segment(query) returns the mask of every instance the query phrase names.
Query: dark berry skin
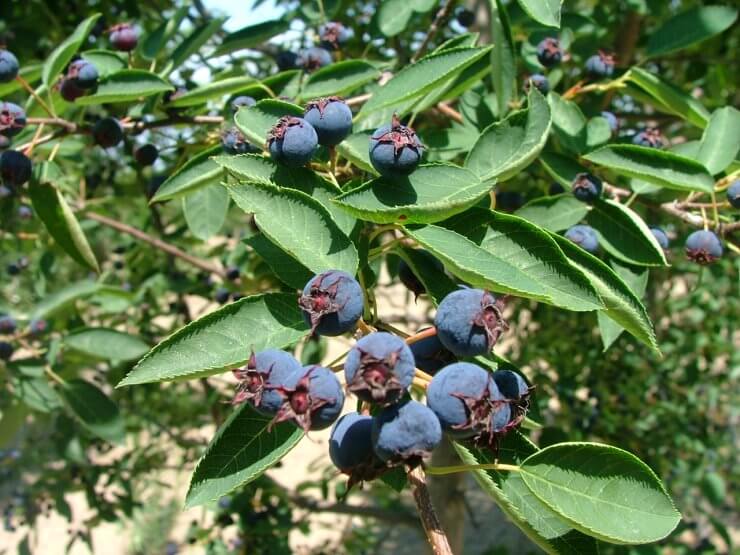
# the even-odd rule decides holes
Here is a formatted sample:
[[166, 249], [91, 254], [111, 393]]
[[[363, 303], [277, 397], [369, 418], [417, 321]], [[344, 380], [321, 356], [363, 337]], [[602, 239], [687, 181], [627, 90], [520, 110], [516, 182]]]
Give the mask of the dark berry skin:
[[47, 321], [43, 319], [33, 319], [29, 324], [29, 330], [30, 334], [34, 336], [38, 336], [43, 334], [48, 331], [49, 325]]
[[317, 134], [319, 144], [330, 147], [336, 146], [352, 132], [352, 112], [345, 102], [338, 97], [330, 97], [308, 102], [303, 119], [313, 126]]
[[[417, 297], [427, 291], [420, 279], [415, 275], [410, 267], [405, 260], [401, 260], [398, 269], [398, 276], [401, 282]], [[434, 266], [435, 270], [444, 274], [444, 266], [439, 260], [430, 253], [421, 249], [415, 249], [417, 254], [427, 260], [429, 264]]]
[[432, 410], [422, 404], [412, 400], [408, 400], [402, 403], [386, 407], [373, 419], [372, 432], [372, 442], [375, 453], [379, 458], [389, 464], [404, 463], [412, 466], [416, 466], [430, 457], [432, 450], [442, 441], [442, 430], [438, 419]]
[[685, 246], [686, 254], [688, 259], [702, 265], [709, 265], [723, 256], [723, 248], [720, 239], [714, 232], [706, 230], [699, 230], [690, 234], [686, 241]]
[[735, 208], [740, 208], [740, 180], [735, 180], [730, 186], [727, 190], [727, 199], [731, 206]]
[[296, 63], [298, 66], [309, 72], [316, 70], [331, 64], [332, 60], [331, 53], [324, 48], [318, 47], [311, 47], [300, 52], [297, 58]]
[[9, 263], [6, 268], [7, 273], [12, 276], [18, 275], [21, 271], [21, 269], [18, 264], [14, 263]]
[[124, 133], [120, 124], [115, 118], [107, 117], [96, 122], [93, 128], [92, 133], [96, 143], [104, 148], [108, 148], [118, 145], [123, 139]]
[[565, 234], [566, 238], [578, 245], [585, 250], [593, 254], [598, 251], [598, 237], [594, 229], [587, 225], [575, 225], [568, 229]]
[[372, 464], [376, 459], [372, 446], [371, 434], [373, 417], [360, 414], [356, 412], [351, 412], [341, 417], [336, 423], [332, 429], [329, 442], [329, 455], [332, 462], [342, 473], [351, 474], [359, 466]]
[[152, 166], [158, 157], [158, 150], [156, 146], [152, 144], [146, 144], [134, 150], [134, 157], [138, 164], [142, 166]]
[[8, 360], [12, 357], [14, 350], [13, 346], [9, 343], [4, 341], [0, 341], [0, 359], [4, 360]]
[[361, 338], [349, 352], [344, 365], [344, 370], [348, 390], [362, 400], [384, 405], [395, 402], [405, 393], [412, 382], [415, 370], [415, 363], [413, 355], [408, 345], [398, 337], [386, 332], [376, 332]]
[[11, 142], [9, 138], [4, 135], [0, 134], [0, 151], [5, 150], [10, 147]]
[[303, 311], [304, 320], [311, 326], [312, 333], [328, 336], [337, 336], [354, 329], [363, 312], [364, 300], [362, 289], [359, 283], [351, 276], [345, 272], [337, 270], [333, 270], [314, 276], [306, 285], [299, 300], [299, 305]]
[[251, 107], [256, 104], [256, 100], [249, 96], [237, 96], [231, 103], [231, 110], [235, 113], [242, 107]]
[[286, 380], [285, 386], [277, 389], [286, 397], [272, 422], [276, 423], [286, 421], [292, 421], [306, 432], [324, 429], [328, 427], [338, 418], [344, 403], [344, 395], [341, 384], [334, 373], [327, 368], [319, 366], [308, 366], [292, 374]]
[[220, 288], [215, 291], [214, 299], [220, 304], [225, 304], [229, 300], [230, 296], [230, 291], [224, 288]]
[[593, 175], [588, 173], [578, 173], [572, 183], [572, 190], [573, 194], [579, 201], [589, 203], [593, 202], [601, 196], [603, 185], [600, 179]]
[[594, 78], [610, 77], [614, 71], [615, 63], [614, 56], [603, 51], [599, 51], [598, 53], [588, 58], [585, 63], [585, 68], [588, 75]]
[[152, 198], [156, 193], [163, 183], [167, 180], [167, 176], [161, 175], [154, 175], [150, 180], [147, 185], [147, 189], [146, 194], [148, 198]]
[[96, 67], [91, 63], [83, 59], [72, 61], [69, 66], [67, 72], [67, 79], [73, 80], [78, 87], [82, 89], [89, 89], [94, 88], [98, 81], [99, 75]]
[[272, 158], [279, 163], [294, 167], [306, 165], [314, 155], [318, 147], [318, 136], [312, 125], [302, 118], [287, 116], [283, 116], [268, 134], [267, 146]]
[[78, 86], [77, 82], [73, 79], [63, 78], [59, 86], [59, 92], [63, 99], [68, 102], [74, 102], [76, 99], [85, 95], [86, 91]]
[[651, 127], [649, 127], [634, 135], [631, 142], [636, 145], [652, 148], [662, 148], [665, 144], [665, 140], [659, 129]]
[[419, 164], [422, 154], [423, 146], [412, 128], [402, 125], [394, 114], [391, 126], [384, 126], [376, 130], [370, 138], [369, 151], [370, 159], [373, 166], [381, 175], [388, 177], [402, 177], [411, 174]]
[[277, 54], [276, 58], [276, 62], [279, 71], [285, 71], [298, 68], [298, 56], [296, 53], [288, 51], [282, 51]]
[[650, 230], [660, 246], [664, 250], [668, 250], [670, 242], [668, 237], [666, 233], [660, 228], [654, 227], [655, 228], [650, 228]]
[[452, 363], [456, 362], [455, 356], [448, 350], [444, 346], [436, 335], [424, 338], [411, 344], [410, 348], [414, 356], [416, 367], [425, 372], [432, 375], [436, 374], [440, 369]]
[[6, 83], [12, 81], [17, 77], [19, 70], [19, 63], [16, 57], [9, 50], [0, 49], [0, 83]]
[[138, 33], [129, 23], [122, 23], [114, 26], [109, 30], [110, 34], [110, 40], [111, 44], [116, 50], [123, 51], [131, 51], [136, 48], [138, 41]]
[[527, 397], [529, 394], [530, 389], [521, 375], [511, 370], [504, 369], [493, 372], [493, 378], [501, 393], [507, 400], [518, 402]]
[[17, 213], [19, 218], [23, 220], [30, 220], [33, 216], [33, 212], [30, 206], [24, 205], [19, 205]]
[[6, 150], [0, 156], [0, 175], [4, 184], [10, 187], [22, 185], [30, 179], [32, 171], [32, 167], [31, 160], [21, 152], [13, 150]]
[[548, 190], [548, 194], [552, 196], [564, 193], [565, 189], [561, 184], [557, 183], [553, 183], [549, 186]]
[[507, 212], [514, 212], [523, 206], [525, 202], [525, 198], [523, 194], [518, 192], [505, 191], [496, 192], [495, 199], [496, 197], [496, 210]]
[[0, 200], [14, 196], [13, 195], [13, 191], [9, 188], [3, 185], [0, 185]]
[[12, 317], [7, 315], [0, 317], [0, 334], [11, 334], [15, 332], [17, 327], [16, 320]]
[[339, 22], [327, 22], [319, 27], [319, 36], [323, 47], [329, 49], [339, 49], [339, 47], [347, 42], [352, 37], [352, 31]]
[[540, 42], [537, 46], [537, 59], [543, 66], [549, 68], [557, 65], [562, 61], [563, 53], [557, 38], [547, 37]]
[[458, 23], [463, 27], [468, 28], [475, 24], [476, 17], [474, 12], [468, 9], [464, 8], [459, 8], [456, 13], [456, 19]]
[[257, 152], [258, 150], [246, 140], [246, 138], [241, 131], [234, 127], [224, 131], [222, 135], [222, 147], [225, 153], [233, 155], [240, 154], [246, 154], [252, 152]]
[[545, 95], [549, 92], [550, 88], [549, 81], [545, 75], [539, 74], [531, 74], [527, 79], [524, 86], [525, 92], [529, 92], [529, 87], [533, 86], [541, 93]]
[[6, 102], [2, 102], [0, 105], [0, 134], [1, 134], [7, 137], [12, 137], [21, 131], [26, 126], [26, 115], [24, 109], [14, 103]]
[[234, 281], [238, 279], [240, 275], [239, 267], [235, 267], [233, 266], [226, 269], [226, 278], [230, 280], [230, 281]]
[[602, 111], [601, 116], [605, 118], [609, 124], [612, 134], [616, 133], [619, 129], [619, 122], [616, 116], [612, 112], [606, 111]]
[[482, 355], [490, 352], [500, 336], [509, 327], [502, 316], [503, 300], [497, 300], [490, 292], [478, 289], [460, 289], [447, 295], [439, 305], [435, 319], [438, 337], [444, 346], [455, 355], [461, 357]]
[[269, 349], [258, 353], [252, 353], [246, 366], [232, 371], [239, 383], [232, 404], [238, 404], [248, 401], [259, 411], [269, 416], [275, 416], [285, 400], [285, 398], [280, 388], [285, 386], [292, 375], [303, 370], [302, 365], [291, 355], [285, 351], [274, 349]]

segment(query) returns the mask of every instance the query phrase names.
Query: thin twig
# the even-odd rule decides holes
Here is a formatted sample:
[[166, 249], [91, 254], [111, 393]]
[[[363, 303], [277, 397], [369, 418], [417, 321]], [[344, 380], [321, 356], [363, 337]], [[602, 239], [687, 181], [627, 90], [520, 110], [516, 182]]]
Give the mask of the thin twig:
[[426, 482], [425, 473], [421, 467], [417, 467], [407, 471], [407, 475], [418, 510], [420, 519], [428, 540], [435, 555], [452, 555], [451, 548], [434, 509]]
[[424, 53], [429, 43], [443, 23], [449, 16], [453, 7], [455, 2], [452, 0], [447, 0], [437, 13], [422, 43], [411, 59], [411, 63], [416, 62]]

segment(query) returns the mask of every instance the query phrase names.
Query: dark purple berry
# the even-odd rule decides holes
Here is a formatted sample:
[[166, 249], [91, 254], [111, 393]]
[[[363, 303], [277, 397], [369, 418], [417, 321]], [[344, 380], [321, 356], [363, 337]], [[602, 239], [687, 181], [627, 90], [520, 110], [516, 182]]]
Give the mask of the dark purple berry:
[[115, 146], [121, 142], [124, 136], [123, 129], [118, 121], [114, 118], [110, 117], [106, 117], [97, 121], [93, 127], [92, 133], [96, 143], [102, 147], [107, 148]]
[[240, 275], [240, 271], [238, 267], [233, 266], [226, 269], [226, 278], [231, 281], [234, 281], [238, 279]]
[[157, 147], [152, 144], [146, 144], [134, 150], [134, 157], [138, 164], [142, 166], [148, 166], [153, 165], [157, 158], [159, 153]]
[[384, 466], [375, 454], [372, 444], [372, 429], [373, 417], [351, 412], [341, 417], [336, 423], [332, 429], [329, 442], [329, 455], [332, 462], [341, 472], [350, 476], [350, 482], [356, 482], [370, 480], [376, 477]]
[[299, 300], [299, 305], [303, 311], [304, 319], [311, 327], [312, 333], [329, 336], [337, 336], [354, 329], [363, 312], [364, 299], [361, 286], [354, 278], [345, 272], [337, 270], [332, 270], [315, 276], [307, 283]]
[[276, 58], [276, 62], [279, 71], [285, 71], [299, 68], [298, 61], [298, 56], [296, 53], [288, 51], [282, 51], [277, 54]]
[[231, 110], [235, 113], [242, 107], [251, 107], [256, 104], [256, 100], [249, 96], [239, 96], [232, 100], [231, 105]]
[[465, 288], [453, 292], [447, 295], [439, 305], [435, 319], [438, 337], [444, 346], [455, 355], [461, 357], [483, 355], [491, 351], [501, 335], [509, 327], [502, 315], [503, 299], [496, 299], [490, 292], [479, 289], [469, 289]]
[[[398, 268], [398, 276], [401, 282], [414, 294], [416, 298], [427, 291], [421, 280], [415, 274], [406, 261], [402, 259]], [[439, 260], [430, 253], [421, 249], [415, 249], [416, 254], [426, 260], [431, 267], [432, 265], [437, 272], [444, 273], [444, 266]]]
[[352, 132], [352, 112], [345, 102], [338, 97], [334, 96], [313, 101], [308, 103], [305, 110], [304, 119], [313, 126], [317, 134], [319, 144], [332, 147], [337, 145]]
[[138, 33], [130, 23], [121, 23], [113, 26], [109, 31], [111, 46], [120, 51], [131, 51], [136, 48], [138, 41]]
[[587, 225], [575, 225], [568, 229], [565, 234], [566, 238], [578, 245], [585, 250], [591, 253], [597, 253], [599, 244], [598, 241], [598, 237], [594, 229]]
[[660, 246], [664, 250], [668, 250], [670, 242], [668, 237], [666, 233], [662, 229], [657, 227], [652, 227], [650, 230]]
[[575, 177], [572, 183], [572, 192], [575, 197], [582, 202], [590, 203], [593, 202], [600, 197], [603, 187], [602, 181], [594, 175], [587, 173], [578, 173]]
[[14, 350], [13, 346], [9, 343], [4, 341], [0, 341], [0, 359], [4, 360], [8, 360], [12, 357]]
[[267, 142], [267, 148], [275, 161], [290, 166], [302, 166], [310, 162], [318, 147], [318, 136], [312, 125], [302, 118], [290, 116], [283, 116], [278, 122], [268, 133]]
[[16, 331], [17, 325], [15, 320], [12, 316], [7, 315], [0, 317], [0, 334], [11, 334]]
[[147, 184], [147, 189], [146, 194], [148, 198], [152, 198], [157, 192], [163, 183], [167, 180], [167, 176], [161, 175], [156, 175], [151, 177], [151, 178]]
[[550, 185], [548, 189], [548, 194], [552, 196], [564, 193], [565, 192], [565, 188], [560, 184], [556, 182]]
[[457, 361], [455, 356], [443, 346], [437, 335], [433, 335], [410, 344], [410, 348], [414, 357], [417, 368], [429, 374], [433, 375], [442, 368]]
[[641, 146], [661, 149], [665, 144], [665, 139], [658, 128], [648, 127], [633, 136], [632, 143], [636, 145]]
[[476, 18], [474, 12], [470, 10], [463, 7], [461, 7], [456, 11], [455, 16], [457, 21], [462, 27], [467, 28], [474, 25]]
[[76, 99], [85, 95], [86, 91], [80, 87], [78, 85], [74, 79], [63, 78], [59, 86], [59, 91], [63, 99], [68, 102], [74, 102]]
[[9, 187], [20, 186], [30, 179], [32, 171], [32, 167], [31, 160], [24, 154], [18, 151], [12, 150], [7, 150], [0, 154], [0, 175], [4, 184]]
[[563, 53], [558, 39], [551, 37], [547, 37], [540, 42], [537, 46], [537, 59], [542, 65], [548, 68], [552, 67], [560, 63], [563, 57]]
[[610, 77], [613, 73], [615, 65], [615, 60], [613, 55], [609, 53], [600, 50], [598, 53], [588, 58], [585, 63], [585, 68], [588, 75], [594, 78]]
[[549, 92], [550, 88], [549, 79], [548, 81], [547, 77], [541, 74], [531, 74], [526, 80], [524, 86], [525, 92], [529, 92], [529, 87], [533, 85], [541, 94], [545, 95]]
[[311, 47], [300, 52], [297, 58], [296, 63], [298, 66], [309, 72], [316, 70], [331, 64], [332, 60], [331, 53], [324, 48], [318, 47]]
[[3, 185], [0, 185], [0, 200], [13, 196], [13, 191], [9, 188]]
[[229, 300], [230, 296], [230, 291], [224, 288], [220, 288], [216, 290], [214, 297], [216, 301], [220, 304], [225, 304]]
[[351, 38], [352, 34], [352, 30], [341, 23], [332, 21], [324, 24], [319, 27], [319, 36], [322, 46], [328, 49], [337, 49]]
[[340, 383], [336, 376], [330, 369], [318, 365], [302, 368], [287, 378], [284, 386], [275, 389], [286, 397], [274, 418], [274, 423], [286, 421], [291, 421], [307, 432], [311, 430], [320, 430], [328, 427], [338, 418], [344, 403], [344, 394]]
[[432, 410], [422, 404], [412, 400], [408, 400], [402, 403], [386, 407], [373, 419], [372, 432], [372, 441], [375, 454], [382, 460], [389, 464], [395, 464], [402, 463], [415, 466], [428, 459], [432, 451], [442, 441], [442, 432], [439, 420]]
[[616, 116], [612, 112], [606, 111], [602, 111], [601, 116], [606, 119], [608, 123], [611, 130], [612, 134], [616, 133], [619, 129], [619, 122]]
[[394, 113], [391, 125], [382, 127], [376, 130], [370, 138], [369, 151], [370, 159], [373, 166], [381, 175], [389, 177], [396, 177], [409, 175], [414, 171], [420, 162], [423, 146], [412, 128], [402, 125]]
[[0, 105], [0, 134], [9, 137], [13, 136], [20, 132], [26, 125], [26, 115], [24, 109], [14, 103], [6, 102], [2, 102]]
[[348, 390], [362, 400], [384, 405], [395, 402], [405, 393], [412, 382], [415, 370], [415, 363], [413, 355], [408, 345], [398, 337], [386, 332], [376, 332], [361, 338], [349, 352], [344, 365], [344, 370]]
[[736, 208], [740, 208], [740, 178], [731, 184], [727, 190], [727, 197], [728, 201], [732, 207]]
[[501, 394], [508, 400], [519, 403], [526, 399], [529, 395], [530, 389], [526, 382], [520, 374], [511, 370], [506, 369], [498, 370], [493, 373], [493, 378]]
[[285, 351], [274, 349], [270, 349], [257, 353], [252, 353], [246, 366], [232, 372], [239, 382], [232, 404], [238, 404], [248, 401], [261, 412], [271, 416], [276, 414], [286, 399], [280, 389], [285, 386], [289, 377], [302, 370], [301, 364], [291, 355]]
[[4, 49], [0, 49], [0, 83], [6, 83], [15, 79], [19, 71], [19, 63], [14, 54], [9, 51]]
[[525, 202], [525, 198], [523, 194], [519, 192], [503, 191], [495, 193], [496, 203], [496, 210], [500, 211], [509, 212], [509, 213], [514, 212], [523, 206]]
[[21, 271], [21, 270], [20, 266], [16, 263], [9, 263], [6, 268], [7, 273], [12, 276], [18, 275]]
[[31, 207], [27, 205], [20, 205], [17, 211], [18, 217], [22, 220], [29, 220], [33, 218], [33, 211]]
[[48, 331], [49, 325], [47, 321], [43, 319], [32, 319], [29, 324], [29, 331], [32, 336], [39, 336], [43, 334]]
[[690, 234], [685, 243], [685, 248], [688, 259], [703, 265], [711, 264], [723, 256], [723, 248], [720, 239], [714, 232], [706, 230], [699, 230]]
[[90, 62], [83, 59], [79, 59], [72, 62], [69, 66], [67, 72], [67, 79], [73, 81], [80, 89], [89, 89], [94, 88], [98, 81], [99, 75], [96, 67]]
[[235, 127], [227, 129], [222, 133], [222, 149], [228, 154], [236, 155], [237, 154], [246, 154], [252, 152], [258, 152], [258, 149], [249, 143], [243, 133]]

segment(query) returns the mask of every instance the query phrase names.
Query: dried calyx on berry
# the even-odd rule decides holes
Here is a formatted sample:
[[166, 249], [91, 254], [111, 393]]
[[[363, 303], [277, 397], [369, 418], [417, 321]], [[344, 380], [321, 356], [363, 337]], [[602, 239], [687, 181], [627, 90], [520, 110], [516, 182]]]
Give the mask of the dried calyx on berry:
[[341, 23], [332, 21], [326, 23], [320, 27], [319, 34], [322, 46], [334, 49], [338, 49], [340, 45], [346, 43], [351, 37], [352, 31]]
[[309, 163], [318, 147], [318, 136], [312, 125], [302, 118], [291, 116], [282, 116], [267, 134], [267, 142], [266, 146], [270, 153], [272, 158], [281, 163], [291, 166], [301, 166]]
[[313, 126], [317, 134], [319, 143], [325, 146], [332, 147], [337, 145], [352, 132], [352, 113], [349, 107], [339, 96], [326, 97], [308, 103], [305, 110], [304, 119]]
[[295, 358], [285, 351], [274, 349], [270, 349], [257, 353], [252, 353], [245, 367], [233, 370], [233, 374], [239, 382], [236, 391], [232, 404], [238, 404], [249, 401], [259, 411], [273, 416], [280, 408], [285, 398], [280, 392], [279, 388], [285, 385], [289, 377], [294, 373], [302, 370], [302, 366]]
[[21, 107], [13, 103], [7, 102], [2, 102], [0, 105], [0, 134], [10, 137], [20, 132], [26, 126], [26, 113]]
[[311, 328], [312, 332], [320, 335], [335, 336], [340, 335], [353, 329], [362, 315], [364, 300], [362, 289], [359, 283], [351, 276], [345, 272], [337, 270], [333, 270], [314, 276], [306, 285], [299, 300], [299, 306], [303, 311], [304, 319]]
[[382, 175], [390, 177], [407, 176], [415, 170], [420, 161], [422, 153], [424, 147], [413, 129], [402, 124], [394, 113], [391, 125], [382, 127], [376, 130], [371, 137], [369, 151], [371, 162], [376, 170]]
[[283, 395], [284, 399], [271, 424], [287, 421], [292, 421], [299, 427], [306, 431], [323, 429], [331, 425], [338, 417], [344, 403], [344, 395], [340, 382], [332, 371], [327, 368], [315, 365], [303, 368], [287, 377], [285, 385], [278, 386], [268, 386]]

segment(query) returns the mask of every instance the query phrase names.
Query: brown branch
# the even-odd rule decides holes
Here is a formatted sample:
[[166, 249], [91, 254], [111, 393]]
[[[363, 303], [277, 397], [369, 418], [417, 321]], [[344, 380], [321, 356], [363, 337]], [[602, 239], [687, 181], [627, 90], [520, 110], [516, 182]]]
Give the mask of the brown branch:
[[437, 13], [435, 18], [430, 27], [422, 43], [411, 59], [411, 63], [415, 63], [423, 54], [431, 40], [437, 32], [439, 28], [449, 16], [454, 5], [454, 0], [447, 0]]
[[425, 473], [421, 467], [417, 467], [407, 471], [408, 480], [411, 486], [413, 495], [418, 508], [419, 516], [432, 549], [434, 555], [453, 555], [448, 540], [442, 528], [431, 501], [431, 497], [427, 487]]
[[144, 232], [136, 228], [94, 212], [86, 211], [83, 216], [107, 226], [132, 236], [151, 245], [164, 252], [181, 259], [198, 268], [205, 271], [216, 274], [225, 279], [227, 274], [224, 269], [206, 260], [201, 259], [191, 255], [170, 244], [151, 236]]
[[75, 123], [59, 117], [27, 117], [27, 123], [33, 125], [43, 125], [58, 126], [65, 127], [70, 133], [74, 133], [77, 129], [77, 125]]
[[445, 102], [440, 102], [436, 105], [436, 109], [443, 114], [453, 120], [459, 123], [463, 123], [463, 119], [461, 113], [451, 107]]

